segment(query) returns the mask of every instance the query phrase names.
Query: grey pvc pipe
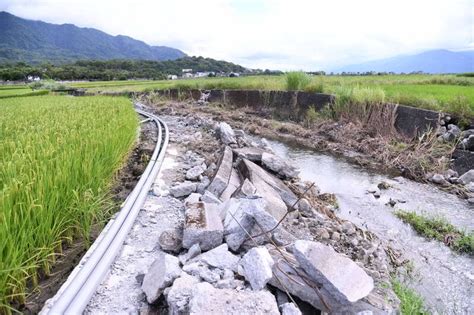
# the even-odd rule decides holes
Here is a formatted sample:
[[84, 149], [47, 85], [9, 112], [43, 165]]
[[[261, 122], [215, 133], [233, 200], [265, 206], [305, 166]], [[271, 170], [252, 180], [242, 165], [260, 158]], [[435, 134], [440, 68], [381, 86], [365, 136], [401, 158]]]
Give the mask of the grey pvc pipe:
[[169, 140], [168, 127], [164, 122], [154, 115], [141, 110], [136, 109], [137, 112], [148, 117], [155, 122], [158, 127], [158, 141], [151, 158], [146, 168], [137, 184], [128, 197], [116, 218], [107, 230], [103, 231], [104, 235], [96, 240], [97, 243], [92, 245], [86, 256], [89, 256], [85, 263], [72, 279], [68, 279], [66, 288], [60, 290], [60, 295], [53, 303], [49, 310], [46, 310], [45, 314], [81, 314], [105, 276], [122, 246], [125, 239], [134, 223], [137, 216], [145, 200], [149, 190], [157, 175], [161, 167]]

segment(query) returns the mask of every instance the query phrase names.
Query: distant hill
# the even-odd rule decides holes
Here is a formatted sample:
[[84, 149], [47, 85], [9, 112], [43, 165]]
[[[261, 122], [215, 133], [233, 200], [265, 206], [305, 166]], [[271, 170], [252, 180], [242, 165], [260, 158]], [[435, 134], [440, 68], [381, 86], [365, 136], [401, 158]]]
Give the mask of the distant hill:
[[96, 29], [90, 28], [81, 28], [71, 24], [64, 24], [60, 25], [23, 19], [6, 12], [0, 12], [0, 62], [26, 62], [36, 64], [47, 61], [55, 63], [64, 63], [87, 59], [101, 60], [120, 59], [135, 59], [161, 61], [178, 59], [187, 55], [183, 51], [165, 46], [151, 46], [141, 41], [123, 35], [112, 36]]
[[453, 73], [474, 72], [474, 50], [469, 51], [455, 52], [447, 50], [431, 50], [419, 54], [396, 56], [396, 57], [347, 66], [336, 69], [335, 72], [365, 72], [369, 71], [384, 72], [407, 73], [421, 71], [425, 73]]

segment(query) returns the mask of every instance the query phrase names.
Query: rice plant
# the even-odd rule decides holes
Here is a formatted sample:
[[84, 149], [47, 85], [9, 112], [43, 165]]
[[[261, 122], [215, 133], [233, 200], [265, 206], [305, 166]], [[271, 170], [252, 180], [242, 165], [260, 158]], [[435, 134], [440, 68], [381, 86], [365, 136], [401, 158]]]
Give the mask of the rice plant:
[[286, 89], [290, 91], [300, 90], [304, 90], [308, 85], [311, 81], [311, 78], [305, 73], [301, 71], [290, 71], [292, 72], [287, 72], [285, 76], [286, 84]]
[[136, 138], [137, 118], [129, 100], [125, 98], [97, 97], [40, 96], [25, 98], [14, 98], [2, 100], [0, 108], [0, 188], [0, 313], [10, 313], [13, 307], [23, 304], [28, 283], [37, 283], [39, 271], [47, 275], [64, 244], [77, 238], [88, 239], [92, 225], [102, 221], [108, 204], [108, 189], [113, 180], [114, 173], [120, 167]]

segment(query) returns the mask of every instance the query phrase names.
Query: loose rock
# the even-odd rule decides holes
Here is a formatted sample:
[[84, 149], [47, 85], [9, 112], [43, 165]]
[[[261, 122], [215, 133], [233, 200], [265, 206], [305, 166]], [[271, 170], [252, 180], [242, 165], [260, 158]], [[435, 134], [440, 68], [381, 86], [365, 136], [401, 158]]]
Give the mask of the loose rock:
[[219, 211], [216, 204], [212, 204], [201, 202], [191, 204], [186, 206], [185, 215], [185, 220], [183, 236], [183, 247], [189, 248], [195, 244], [199, 244], [202, 250], [208, 250], [221, 244], [223, 237], [223, 226], [219, 216]]
[[177, 253], [181, 250], [182, 246], [182, 232], [176, 229], [169, 229], [171, 230], [166, 230], [160, 235], [159, 240], [159, 244], [162, 250], [167, 251], [169, 251]]
[[190, 168], [186, 173], [185, 178], [188, 180], [199, 180], [199, 178], [204, 172], [206, 168], [202, 168], [204, 167], [200, 165]]
[[299, 172], [295, 167], [289, 164], [285, 161], [279, 157], [275, 155], [270, 153], [264, 152], [262, 155], [262, 164], [267, 168], [272, 171], [276, 173], [280, 176], [284, 178], [294, 178], [298, 176]]
[[183, 197], [187, 196], [196, 191], [197, 186], [196, 183], [188, 182], [183, 182], [175, 186], [170, 188], [170, 193], [176, 198]]
[[282, 315], [302, 315], [301, 311], [296, 307], [294, 303], [285, 303], [280, 306], [281, 312]]
[[195, 286], [192, 295], [193, 295], [189, 303], [189, 312], [194, 315], [203, 314], [220, 314], [225, 310], [226, 314], [263, 314], [280, 315], [275, 298], [270, 292], [266, 291], [250, 292], [252, 291], [239, 291], [228, 289], [217, 289], [207, 283], [200, 283]]
[[474, 169], [472, 169], [470, 170], [459, 177], [459, 181], [464, 184], [466, 185], [470, 183], [474, 182]]
[[220, 122], [218, 126], [219, 136], [221, 141], [226, 145], [236, 143], [235, 133], [230, 125], [224, 122]]
[[236, 272], [238, 264], [240, 258], [229, 251], [227, 244], [223, 244], [192, 259], [191, 262], [203, 262], [210, 266], [221, 269], [228, 269]]
[[239, 272], [250, 284], [253, 290], [260, 290], [264, 288], [268, 282], [272, 277], [272, 269], [274, 262], [270, 255], [268, 251], [265, 247], [256, 247], [249, 250], [242, 258], [239, 263]]
[[175, 280], [167, 295], [166, 299], [168, 304], [169, 310], [169, 314], [176, 315], [188, 314], [189, 312], [188, 306], [190, 298], [191, 298], [193, 289], [199, 281], [196, 277], [191, 276], [183, 272], [180, 277]]
[[143, 280], [142, 289], [146, 296], [147, 302], [151, 304], [158, 300], [164, 289], [167, 287], [181, 274], [181, 270], [179, 266], [179, 262], [178, 258], [171, 255], [160, 252], [158, 257], [153, 263], [150, 267]]

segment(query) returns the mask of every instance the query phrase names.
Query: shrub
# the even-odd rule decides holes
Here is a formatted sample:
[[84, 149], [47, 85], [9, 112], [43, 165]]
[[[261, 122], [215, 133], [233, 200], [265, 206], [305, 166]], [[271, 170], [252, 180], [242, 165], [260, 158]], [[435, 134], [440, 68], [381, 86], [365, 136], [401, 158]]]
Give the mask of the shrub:
[[324, 91], [324, 85], [322, 80], [317, 80], [316, 82], [314, 81], [312, 82], [304, 88], [305, 93], [306, 92], [313, 93], [323, 93]]
[[286, 89], [290, 91], [303, 90], [307, 87], [311, 80], [309, 76], [304, 72], [300, 71], [294, 71], [290, 72], [287, 72], [285, 77], [286, 81]]

